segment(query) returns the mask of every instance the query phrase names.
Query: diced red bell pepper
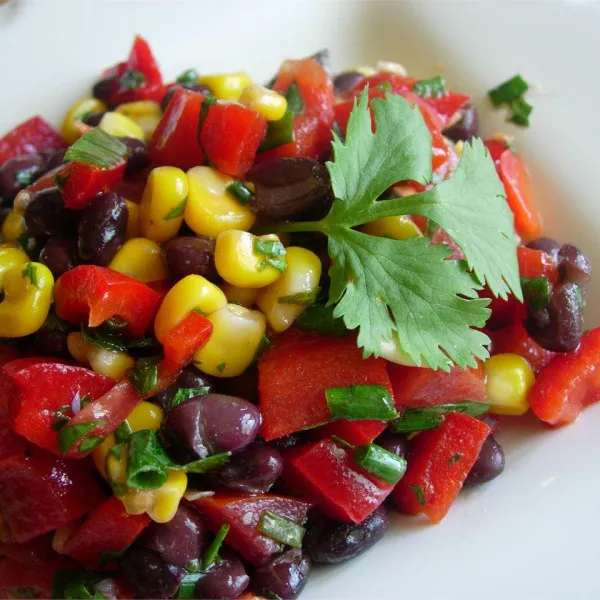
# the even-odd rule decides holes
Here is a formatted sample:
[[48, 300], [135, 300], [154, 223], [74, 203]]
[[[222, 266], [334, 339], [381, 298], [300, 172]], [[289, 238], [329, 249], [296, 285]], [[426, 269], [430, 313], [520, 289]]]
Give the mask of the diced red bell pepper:
[[200, 116], [205, 98], [203, 94], [178, 87], [167, 107], [148, 145], [149, 156], [154, 164], [175, 166], [185, 170], [204, 164], [205, 160], [205, 154], [199, 142], [198, 133]]
[[312, 439], [321, 439], [330, 437], [335, 435], [348, 442], [354, 445], [362, 445], [371, 442], [381, 434], [386, 428], [386, 423], [380, 421], [370, 420], [366, 420], [350, 421], [341, 419], [336, 420], [314, 429], [310, 430], [309, 434]]
[[528, 278], [545, 277], [553, 284], [558, 281], [559, 275], [557, 262], [547, 253], [540, 250], [529, 248], [525, 246], [517, 246], [517, 254], [520, 276]]
[[212, 322], [202, 315], [196, 312], [190, 312], [180, 323], [167, 332], [163, 345], [165, 362], [172, 364], [176, 368], [183, 368], [191, 359], [194, 353], [196, 352], [207, 343], [212, 333], [213, 327]]
[[243, 557], [254, 565], [260, 565], [268, 561], [271, 556], [280, 551], [280, 544], [276, 541], [258, 531], [257, 526], [264, 511], [268, 510], [289, 519], [301, 524], [305, 523], [311, 504], [301, 500], [270, 494], [262, 494], [258, 496], [244, 495], [225, 495], [217, 494], [210, 497], [203, 497], [192, 502], [208, 520], [212, 529], [216, 532], [222, 524], [228, 523], [231, 527], [224, 542], [240, 553]]
[[361, 468], [354, 462], [351, 451], [338, 445], [330, 439], [323, 440], [291, 449], [284, 454], [284, 469], [283, 476], [286, 482], [303, 497], [314, 503], [322, 512], [335, 519], [342, 521], [360, 523], [379, 506], [392, 491], [394, 486], [379, 479]]
[[394, 393], [396, 404], [400, 406], [418, 407], [460, 402], [465, 400], [486, 402], [485, 374], [482, 367], [461, 369], [455, 366], [448, 372], [417, 367], [411, 367], [389, 363], [388, 370]]
[[35, 450], [28, 455], [18, 454], [6, 458], [0, 461], [0, 512], [6, 521], [12, 535], [17, 542], [25, 542], [82, 516], [103, 501], [104, 497], [88, 465], [80, 461], [66, 461], [39, 450]]
[[[2, 369], [4, 373], [15, 385], [16, 393], [12, 401], [14, 405], [14, 416], [13, 427], [15, 432], [31, 442], [57, 455], [63, 455], [58, 448], [58, 430], [52, 427], [56, 423], [57, 410], [69, 406], [77, 394], [81, 399], [88, 395], [93, 400], [101, 396], [114, 386], [114, 381], [109, 378], [82, 367], [49, 362], [40, 357], [37, 364], [10, 370], [11, 362]], [[65, 416], [71, 416], [71, 411], [67, 410]]]
[[486, 285], [479, 293], [479, 297], [490, 299], [490, 303], [488, 307], [492, 313], [485, 326], [492, 331], [506, 327], [510, 325], [517, 320], [524, 319], [526, 315], [526, 306], [517, 300], [513, 295], [509, 295], [506, 300], [500, 298], [493, 295]]
[[50, 533], [23, 543], [0, 543], [0, 557], [3, 556], [11, 558], [22, 564], [42, 564], [56, 556], [52, 548], [52, 534]]
[[122, 160], [110, 168], [103, 168], [76, 162], [68, 163], [57, 176], [60, 183], [61, 194], [67, 208], [78, 210], [84, 209], [95, 196], [102, 192], [111, 191], [122, 181], [125, 171], [126, 161]]
[[444, 121], [444, 127], [446, 127], [454, 115], [469, 102], [470, 96], [449, 91], [448, 92], [439, 96], [426, 98], [426, 101]]
[[539, 374], [528, 396], [528, 401], [533, 412], [541, 420], [553, 426], [561, 426], [575, 421], [585, 407], [600, 400], [600, 327], [583, 334], [579, 347], [575, 351], [564, 354], [556, 354]]
[[52, 598], [52, 586], [54, 577], [57, 571], [67, 568], [71, 565], [70, 561], [59, 559], [53, 559], [42, 564], [25, 564], [9, 558], [0, 560], [0, 597], [8, 599], [19, 599], [28, 598], [45, 599]]
[[[15, 386], [7, 376], [3, 376], [0, 369], [0, 459], [4, 458], [13, 454], [24, 452], [28, 446], [27, 441], [13, 431], [12, 427], [13, 415], [13, 399], [17, 392]], [[11, 358], [10, 354], [4, 353], [0, 359], [0, 364], [8, 358]]]
[[425, 514], [429, 520], [435, 523], [440, 522], [449, 510], [478, 456], [482, 446], [491, 431], [490, 427], [482, 421], [461, 413], [449, 413], [439, 427], [432, 430], [422, 432], [413, 439], [406, 473], [397, 485], [392, 496], [401, 511], [410, 514]]
[[17, 126], [0, 139], [0, 166], [10, 159], [25, 155], [36, 154], [44, 150], [57, 150], [66, 148], [66, 144], [59, 132], [41, 117], [36, 116]]
[[266, 135], [267, 123], [263, 115], [257, 111], [236, 103], [218, 102], [210, 105], [200, 133], [200, 141], [208, 160], [221, 172], [236, 178], [243, 178], [252, 165], [261, 142]]
[[496, 139], [489, 139], [484, 141], [484, 144], [488, 151], [495, 165], [497, 170], [499, 170], [500, 164], [500, 158], [507, 148], [506, 144]]
[[75, 560], [89, 567], [97, 567], [102, 561], [104, 553], [117, 552], [123, 551], [133, 543], [151, 521], [146, 514], [136, 515], [129, 515], [121, 501], [116, 496], [111, 496], [93, 510], [71, 534], [62, 546], [61, 553], [69, 556]]
[[74, 324], [86, 323], [92, 327], [98, 326], [111, 317], [118, 316], [127, 321], [127, 331], [136, 336], [143, 335], [154, 318], [161, 300], [161, 295], [142, 282], [108, 268], [91, 265], [81, 265], [63, 274], [57, 281], [54, 288], [54, 299], [58, 316]]
[[[329, 421], [330, 414], [325, 395], [326, 388], [354, 385], [381, 384], [392, 391], [384, 360], [372, 357], [364, 359], [354, 337], [334, 338], [312, 333], [291, 330], [276, 339], [272, 346], [259, 359], [259, 404], [263, 420], [261, 434], [267, 441]], [[347, 436], [353, 429], [357, 435], [346, 441], [362, 443], [369, 437], [367, 431], [376, 436], [384, 428], [381, 423], [365, 422], [356, 422], [340, 425], [341, 421], [330, 424], [328, 433], [341, 433]], [[360, 431], [365, 423], [366, 431]]]

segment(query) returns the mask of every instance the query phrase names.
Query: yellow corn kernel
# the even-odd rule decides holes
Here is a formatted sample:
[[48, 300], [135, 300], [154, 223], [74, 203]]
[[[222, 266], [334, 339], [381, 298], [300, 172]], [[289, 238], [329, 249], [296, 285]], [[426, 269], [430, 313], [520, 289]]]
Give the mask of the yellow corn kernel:
[[3, 222], [1, 230], [2, 239], [6, 242], [17, 242], [18, 238], [26, 231], [25, 220], [23, 215], [13, 209], [9, 211]]
[[128, 455], [128, 449], [126, 444], [121, 446], [120, 458], [113, 453], [107, 453], [105, 463], [105, 472], [107, 477], [107, 481], [112, 484], [124, 485], [126, 481], [126, 471]]
[[369, 66], [355, 66], [357, 67], [352, 67], [345, 70], [345, 72], [350, 72], [348, 71], [357, 72], [361, 74], [365, 77], [370, 77], [376, 74], [377, 72], [373, 67]]
[[422, 233], [417, 225], [410, 217], [403, 215], [395, 216], [383, 217], [372, 222], [366, 224], [361, 227], [362, 232], [379, 237], [386, 237], [397, 240], [401, 240], [416, 236], [422, 237]]
[[488, 400], [491, 404], [491, 412], [496, 414], [513, 415], [523, 415], [529, 408], [527, 398], [529, 391], [533, 385], [535, 380], [534, 372], [527, 360], [518, 354], [505, 353], [492, 356], [484, 364], [486, 379], [486, 388]]
[[114, 434], [110, 434], [108, 437], [92, 451], [92, 458], [97, 469], [104, 479], [108, 480], [106, 469], [106, 465], [108, 453], [112, 447], [116, 444], [116, 440]]
[[322, 269], [322, 265], [318, 256], [309, 250], [299, 247], [289, 247], [286, 254], [287, 268], [279, 279], [267, 287], [261, 290], [257, 299], [257, 305], [264, 314], [270, 327], [276, 332], [282, 332], [289, 328], [307, 306], [314, 302]]
[[238, 101], [244, 89], [252, 84], [251, 78], [244, 72], [236, 72], [238, 73], [218, 74], [202, 76], [198, 77], [198, 83], [208, 86], [216, 98], [232, 101]]
[[461, 158], [464, 147], [464, 141], [462, 140], [458, 140], [454, 145], [454, 150], [459, 158], [460, 156]]
[[51, 272], [45, 265], [35, 262], [28, 262], [5, 271], [3, 278], [4, 298], [0, 304], [0, 331], [3, 337], [11, 338], [27, 336], [37, 331], [47, 318], [51, 305], [54, 280]]
[[176, 283], [167, 293], [160, 306], [155, 319], [154, 328], [156, 338], [162, 343], [168, 332], [179, 323], [193, 310], [197, 310], [203, 314], [208, 315], [223, 308], [227, 305], [227, 299], [221, 289], [200, 275], [188, 275]]
[[[216, 241], [215, 250], [215, 264], [218, 274], [226, 281], [235, 286], [246, 288], [259, 288], [267, 286], [280, 278], [286, 266], [285, 250], [275, 233], [257, 237], [248, 232], [236, 230], [229, 230], [219, 234]], [[265, 254], [261, 250], [268, 250], [273, 246], [273, 255]], [[268, 262], [270, 258], [280, 266], [277, 268]]]
[[185, 208], [184, 219], [187, 224], [196, 234], [216, 238], [221, 232], [231, 229], [247, 231], [254, 225], [255, 216], [249, 207], [243, 205], [225, 190], [234, 181], [231, 177], [222, 174], [210, 167], [200, 166], [191, 169], [187, 172], [189, 187], [189, 197]]
[[122, 114], [129, 118], [139, 125], [144, 132], [146, 139], [151, 137], [159, 122], [162, 116], [162, 111], [159, 103], [148, 100], [141, 100], [133, 102], [121, 104], [115, 108], [115, 112]]
[[69, 145], [74, 143], [81, 135], [80, 125], [83, 118], [86, 114], [93, 113], [102, 113], [106, 111], [107, 107], [105, 103], [93, 97], [87, 97], [74, 103], [68, 110], [62, 123], [61, 132], [63, 136]]
[[266, 329], [266, 321], [264, 316], [261, 312], [253, 310], [234, 304], [227, 304], [224, 308], [211, 314], [208, 318], [213, 324], [213, 332], [207, 344], [195, 354], [193, 360], [195, 365], [204, 373], [218, 377], [234, 377], [241, 374], [253, 361]]
[[103, 116], [98, 126], [99, 129], [111, 135], [118, 137], [125, 137], [134, 138], [144, 142], [145, 138], [145, 134], [141, 127], [134, 121], [128, 117], [117, 112], [106, 112]]
[[2, 290], [3, 284], [3, 277], [6, 272], [11, 269], [22, 265], [25, 263], [29, 262], [29, 257], [18, 245], [11, 243], [0, 244], [0, 291]]
[[409, 354], [404, 351], [401, 347], [397, 332], [393, 332], [391, 340], [380, 342], [379, 355], [389, 361], [398, 364], [408, 366], [418, 366], [412, 359]]
[[84, 364], [88, 364], [87, 354], [89, 349], [89, 345], [83, 336], [80, 332], [72, 332], [67, 337], [67, 348], [72, 357], [78, 362]]
[[287, 107], [287, 101], [284, 96], [259, 84], [255, 84], [249, 86], [244, 89], [239, 99], [240, 103], [259, 112], [265, 117], [267, 121], [277, 121], [284, 117]]
[[383, 71], [396, 74], [402, 76], [407, 76], [407, 71], [403, 65], [399, 63], [388, 61], [378, 61], [376, 66], [378, 72]]
[[160, 245], [152, 240], [145, 238], [134, 238], [125, 242], [108, 265], [111, 269], [130, 276], [145, 283], [147, 282], [163, 280], [168, 277], [168, 272], [166, 260], [164, 252]]
[[140, 206], [140, 228], [144, 236], [160, 243], [165, 242], [176, 236], [181, 226], [188, 196], [188, 179], [184, 171], [175, 167], [163, 166], [152, 170], [147, 180]]
[[258, 288], [243, 288], [235, 286], [225, 282], [220, 286], [226, 297], [228, 302], [249, 308], [253, 307], [259, 292]]
[[154, 521], [158, 523], [165, 523], [171, 520], [174, 516], [187, 487], [187, 476], [185, 472], [181, 471], [169, 470], [167, 480], [161, 487], [154, 491], [154, 495], [153, 501], [150, 507], [147, 511], [148, 516]]
[[128, 416], [126, 420], [128, 424], [133, 432], [149, 429], [155, 431], [159, 428], [163, 420], [164, 416], [162, 409], [157, 405], [147, 401], [143, 401], [138, 404]]
[[127, 207], [128, 213], [128, 217], [126, 231], [125, 235], [127, 240], [141, 236], [140, 235], [139, 212], [139, 205], [131, 201], [126, 199], [125, 202]]

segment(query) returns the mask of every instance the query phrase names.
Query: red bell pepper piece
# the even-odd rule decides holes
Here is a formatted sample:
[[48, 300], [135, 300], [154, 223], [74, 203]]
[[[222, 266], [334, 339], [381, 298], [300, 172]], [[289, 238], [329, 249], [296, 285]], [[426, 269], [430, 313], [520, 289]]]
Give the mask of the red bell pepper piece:
[[507, 147], [505, 143], [496, 139], [489, 139], [484, 141], [484, 145], [485, 145], [495, 165], [497, 170], [499, 169], [501, 155], [506, 151]]
[[167, 332], [163, 345], [165, 362], [171, 364], [176, 368], [182, 368], [189, 363], [194, 353], [196, 352], [207, 343], [212, 333], [213, 327], [212, 322], [202, 315], [196, 312], [190, 312], [180, 323]]
[[186, 170], [196, 166], [203, 165], [205, 161], [205, 154], [199, 142], [198, 133], [200, 116], [205, 98], [202, 93], [192, 91], [179, 87], [176, 91], [168, 105], [148, 145], [149, 156], [154, 164], [175, 166]]
[[494, 331], [508, 326], [518, 320], [526, 318], [526, 306], [517, 300], [513, 295], [509, 295], [506, 300], [500, 298], [493, 295], [486, 285], [479, 293], [479, 297], [490, 299], [490, 303], [488, 306], [492, 313], [486, 324], [486, 328]]
[[[28, 446], [27, 441], [13, 431], [12, 427], [13, 415], [13, 399], [17, 392], [15, 386], [7, 376], [3, 376], [0, 369], [0, 460], [13, 454], [24, 452]], [[10, 353], [3, 353], [0, 357], [0, 366], [7, 359], [13, 358]]]
[[412, 407], [428, 406], [459, 402], [466, 400], [486, 402], [485, 375], [482, 367], [462, 369], [458, 367], [454, 367], [448, 372], [417, 367], [410, 367], [389, 363], [388, 370], [394, 393], [394, 397], [397, 405]]
[[122, 160], [110, 168], [103, 168], [76, 162], [68, 163], [57, 176], [59, 182], [62, 196], [67, 208], [78, 210], [85, 208], [93, 198], [100, 193], [114, 189], [122, 181], [125, 171], [126, 161]]
[[105, 498], [88, 465], [80, 461], [65, 461], [37, 449], [28, 456], [21, 454], [13, 455], [0, 461], [0, 512], [6, 521], [12, 535], [17, 542], [25, 542], [78, 518], [92, 509]]
[[[263, 420], [261, 434], [267, 441], [326, 422], [331, 418], [325, 395], [326, 388], [365, 384], [380, 384], [392, 390], [384, 360], [372, 357], [364, 360], [354, 337], [335, 338], [292, 330], [276, 339], [273, 346], [264, 353], [259, 361], [259, 404]], [[350, 423], [340, 421], [329, 424], [327, 434], [336, 433], [351, 443], [364, 443], [373, 439], [386, 427], [384, 423], [370, 421], [357, 421]]]
[[52, 534], [50, 533], [23, 543], [0, 543], [0, 557], [3, 556], [11, 558], [22, 564], [42, 564], [52, 559], [52, 557], [58, 558], [52, 548]]
[[519, 272], [520, 276], [530, 278], [545, 277], [553, 284], [558, 281], [559, 275], [557, 262], [548, 254], [540, 250], [530, 248], [523, 246], [517, 246], [517, 255], [519, 267]]
[[303, 500], [270, 494], [262, 494], [258, 496], [244, 495], [225, 495], [217, 494], [213, 496], [200, 498], [192, 502], [208, 520], [212, 529], [216, 532], [222, 524], [227, 523], [231, 526], [224, 542], [240, 553], [243, 557], [254, 565], [260, 565], [268, 561], [271, 556], [280, 551], [280, 543], [257, 531], [257, 525], [264, 511], [268, 510], [301, 524], [305, 522], [311, 505]]
[[57, 455], [63, 455], [58, 448], [58, 430], [52, 427], [56, 421], [58, 410], [62, 408], [65, 416], [73, 415], [68, 407], [77, 394], [81, 399], [88, 395], [93, 400], [101, 396], [114, 386], [114, 381], [107, 377], [98, 374], [86, 368], [44, 361], [41, 357], [38, 363], [21, 368], [15, 364], [16, 369], [11, 369], [11, 365], [22, 362], [10, 363], [3, 368], [4, 375], [14, 383], [16, 393], [13, 398], [14, 412], [13, 430], [29, 441]]
[[446, 515], [477, 458], [483, 444], [492, 429], [484, 422], [460, 413], [449, 413], [439, 427], [432, 430], [422, 432], [413, 439], [407, 471], [394, 490], [393, 496], [399, 509], [407, 514], [425, 514], [430, 521], [437, 523]]
[[424, 99], [436, 112], [444, 121], [444, 127], [446, 127], [454, 115], [469, 102], [470, 96], [449, 91], [437, 97], [431, 97]]
[[102, 560], [104, 553], [117, 552], [123, 551], [133, 543], [151, 521], [146, 514], [136, 515], [129, 515], [121, 501], [116, 496], [111, 496], [93, 510], [80, 525], [79, 524], [62, 545], [61, 553], [69, 556], [75, 560], [87, 566], [96, 567], [109, 559]]
[[267, 122], [263, 115], [254, 110], [236, 103], [217, 102], [209, 106], [200, 134], [200, 141], [208, 160], [220, 171], [235, 178], [243, 178], [252, 165], [261, 142], [265, 136], [267, 128]]
[[71, 565], [70, 561], [55, 558], [42, 564], [25, 564], [12, 559], [6, 559], [0, 560], [0, 597], [9, 599], [36, 598], [43, 599], [52, 598], [52, 586], [54, 577], [57, 571], [67, 568]]
[[41, 117], [36, 116], [17, 126], [0, 139], [0, 166], [10, 159], [25, 155], [36, 154], [43, 150], [57, 150], [66, 148], [66, 144], [59, 132]]
[[75, 324], [86, 323], [92, 327], [98, 326], [111, 317], [118, 316], [127, 321], [127, 331], [135, 336], [143, 335], [154, 318], [161, 300], [161, 295], [142, 282], [108, 268], [91, 265], [81, 265], [63, 274], [57, 281], [54, 288], [54, 299], [58, 316]]
[[556, 354], [539, 374], [529, 394], [528, 401], [533, 412], [541, 420], [553, 426], [561, 426], [575, 421], [585, 407], [600, 400], [600, 327], [583, 334], [579, 347], [575, 351], [564, 354]]
[[342, 521], [360, 523], [379, 506], [392, 491], [394, 486], [379, 479], [361, 468], [354, 462], [351, 451], [338, 445], [330, 439], [323, 440], [291, 449], [284, 454], [284, 469], [283, 476], [286, 482], [303, 497], [315, 504], [322, 512], [335, 519]]

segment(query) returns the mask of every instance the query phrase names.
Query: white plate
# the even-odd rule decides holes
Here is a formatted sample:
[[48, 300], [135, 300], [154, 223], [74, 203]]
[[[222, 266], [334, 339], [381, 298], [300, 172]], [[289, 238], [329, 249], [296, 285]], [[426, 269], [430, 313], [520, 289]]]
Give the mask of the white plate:
[[[518, 148], [530, 165], [549, 234], [582, 246], [600, 270], [599, 151], [600, 128], [598, 123], [600, 35], [600, 6], [592, 2], [425, 2], [259, 1], [255, 0], [87, 2], [13, 0], [0, 9], [0, 133], [37, 112], [58, 123], [67, 107], [87, 90], [101, 69], [125, 57], [135, 32], [148, 38], [167, 78], [193, 66], [204, 72], [247, 69], [259, 80], [267, 80], [285, 57], [300, 57], [329, 46], [335, 68], [385, 59], [402, 62], [418, 77], [443, 72], [451, 83], [481, 99], [487, 89], [518, 72], [544, 89], [532, 95], [535, 109], [530, 130], [518, 130], [504, 124], [501, 113], [491, 114], [485, 101], [481, 102], [484, 134], [501, 128], [515, 134]], [[461, 496], [440, 526], [429, 526], [418, 519], [397, 517], [393, 531], [370, 552], [342, 566], [316, 570], [302, 598], [600, 598], [598, 509], [600, 494], [600, 406], [589, 409], [577, 424], [552, 432], [531, 419], [500, 439], [508, 441], [506, 473], [493, 483]], [[598, 276], [590, 290], [587, 325], [600, 324], [598, 304], [600, 281]]]

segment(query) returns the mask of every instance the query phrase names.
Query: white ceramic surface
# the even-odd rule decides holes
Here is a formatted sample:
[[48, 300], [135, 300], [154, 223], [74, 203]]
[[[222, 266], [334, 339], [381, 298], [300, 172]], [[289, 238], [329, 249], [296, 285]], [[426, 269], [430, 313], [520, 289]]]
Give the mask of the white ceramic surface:
[[[598, 162], [600, 79], [600, 5], [595, 2], [404, 1], [398, 2], [309, 0], [297, 1], [220, 0], [208, 1], [88, 1], [12, 0], [0, 8], [0, 133], [37, 112], [58, 123], [67, 106], [86, 91], [102, 68], [124, 58], [135, 32], [147, 36], [167, 78], [193, 65], [203, 72], [247, 69], [259, 80], [267, 80], [283, 58], [304, 56], [324, 47], [330, 47], [335, 68], [386, 59], [402, 62], [418, 77], [442, 73], [459, 89], [471, 91], [480, 101], [488, 88], [519, 71], [543, 90], [531, 95], [535, 109], [530, 130], [518, 130], [504, 124], [501, 112], [491, 114], [485, 101], [480, 102], [485, 134], [502, 128], [516, 135], [518, 148], [530, 164], [549, 235], [581, 245], [592, 257], [595, 268], [600, 272], [599, 211], [600, 168]], [[371, 551], [346, 565], [316, 570], [303, 596], [306, 600], [344, 598], [600, 598], [600, 578], [596, 572], [600, 561], [600, 469], [600, 405], [589, 409], [578, 423], [558, 431], [547, 430], [532, 419], [505, 425], [501, 440], [506, 443], [507, 465], [503, 476], [487, 486], [462, 494], [440, 526], [430, 526], [417, 519], [397, 517], [391, 533]], [[600, 325], [600, 275], [590, 289], [587, 325]]]

